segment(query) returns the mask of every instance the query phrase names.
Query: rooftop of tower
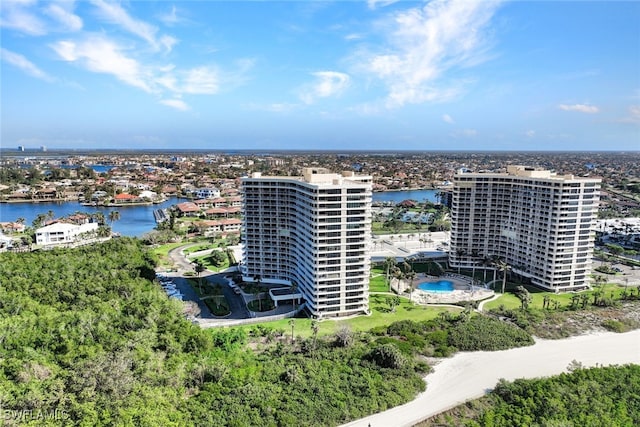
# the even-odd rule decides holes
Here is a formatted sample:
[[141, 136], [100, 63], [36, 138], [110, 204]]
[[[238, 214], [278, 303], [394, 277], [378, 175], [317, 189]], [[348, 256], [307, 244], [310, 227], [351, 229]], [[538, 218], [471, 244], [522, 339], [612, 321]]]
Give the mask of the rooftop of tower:
[[371, 183], [373, 177], [365, 175], [358, 175], [351, 171], [344, 171], [340, 174], [332, 172], [325, 168], [318, 168], [311, 167], [302, 169], [302, 176], [264, 176], [259, 172], [252, 173], [249, 178], [274, 179], [278, 179], [295, 180], [312, 184], [321, 185], [319, 184], [332, 185], [341, 185]]
[[507, 173], [483, 172], [466, 172], [462, 171], [458, 173], [458, 175], [463, 174], [503, 176], [513, 176], [538, 179], [563, 180], [564, 181], [570, 180], [595, 181], [600, 181], [600, 178], [576, 176], [571, 174], [564, 175], [560, 175], [549, 170], [521, 165], [507, 165]]

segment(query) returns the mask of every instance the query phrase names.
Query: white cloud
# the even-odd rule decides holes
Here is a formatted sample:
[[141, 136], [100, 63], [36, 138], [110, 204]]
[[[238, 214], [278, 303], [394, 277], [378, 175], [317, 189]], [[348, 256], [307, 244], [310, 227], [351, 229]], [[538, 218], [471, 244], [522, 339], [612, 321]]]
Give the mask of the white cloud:
[[276, 113], [288, 113], [298, 108], [299, 108], [299, 104], [287, 103], [274, 103], [265, 105], [255, 104], [252, 103], [247, 105], [246, 107], [251, 110], [255, 110], [271, 112]]
[[187, 71], [184, 78], [184, 83], [181, 89], [183, 92], [191, 94], [216, 94], [219, 90], [219, 84], [218, 71], [212, 67], [201, 66]]
[[444, 114], [442, 117], [442, 120], [447, 123], [452, 124], [456, 123], [455, 122], [453, 118], [448, 114]]
[[162, 36], [159, 41], [156, 36], [158, 28], [144, 21], [136, 19], [129, 15], [127, 11], [118, 3], [105, 2], [104, 0], [91, 0], [92, 4], [98, 8], [103, 18], [148, 42], [154, 49], [158, 50], [162, 46], [170, 50], [175, 43], [175, 39], [169, 36]]
[[44, 10], [46, 14], [57, 20], [63, 27], [67, 31], [77, 31], [81, 30], [83, 26], [83, 20], [72, 12], [73, 2], [66, 2], [64, 3], [52, 3]]
[[599, 108], [595, 106], [586, 104], [571, 104], [573, 105], [565, 104], [558, 104], [558, 108], [565, 111], [572, 111], [590, 114], [599, 113]]
[[95, 36], [82, 41], [61, 41], [57, 42], [51, 46], [61, 59], [70, 62], [77, 62], [85, 68], [93, 72], [110, 74], [122, 81], [128, 84], [139, 88], [147, 92], [153, 92], [152, 86], [149, 82], [150, 78], [150, 71], [146, 69], [137, 61], [124, 55], [118, 45], [110, 40], [99, 36]]
[[356, 58], [359, 67], [385, 83], [388, 93], [386, 104], [388, 108], [400, 107], [408, 103], [436, 102], [448, 100], [460, 95], [463, 85], [459, 82], [447, 82], [443, 77], [445, 72], [476, 65], [486, 60], [490, 40], [488, 28], [491, 20], [499, 5], [500, 1], [434, 0], [425, 5], [394, 13], [390, 22], [386, 22], [385, 30], [389, 30], [388, 40], [384, 49], [376, 53], [365, 53]]
[[191, 108], [182, 100], [178, 99], [165, 99], [158, 101], [162, 104], [173, 108], [182, 111], [187, 111]]
[[529, 138], [533, 138], [535, 135], [535, 131], [533, 130], [529, 130], [525, 131], [525, 136]]
[[26, 73], [34, 77], [50, 82], [54, 81], [54, 78], [50, 76], [45, 72], [39, 68], [26, 58], [22, 55], [8, 50], [4, 48], [0, 48], [0, 54], [2, 61], [6, 62], [20, 69]]
[[340, 95], [348, 86], [350, 82], [350, 78], [348, 74], [332, 71], [321, 71], [312, 73], [316, 80], [311, 84], [303, 88], [300, 97], [305, 103], [310, 104], [314, 102], [318, 98], [325, 98]]
[[367, 0], [367, 4], [370, 9], [375, 9], [379, 6], [381, 7], [385, 7], [394, 3], [398, 2], [400, 0]]
[[30, 12], [26, 8], [36, 3], [32, 0], [26, 1], [3, 0], [0, 10], [0, 26], [18, 31], [31, 36], [39, 36], [47, 34], [47, 29], [45, 24], [41, 19]]
[[628, 115], [625, 117], [619, 120], [619, 122], [626, 123], [631, 123], [640, 124], [640, 105], [633, 105], [628, 107]]
[[178, 11], [175, 5], [173, 5], [172, 4], [171, 11], [166, 13], [159, 16], [159, 18], [165, 25], [169, 26], [173, 26], [177, 24], [185, 21], [185, 19], [178, 15]]

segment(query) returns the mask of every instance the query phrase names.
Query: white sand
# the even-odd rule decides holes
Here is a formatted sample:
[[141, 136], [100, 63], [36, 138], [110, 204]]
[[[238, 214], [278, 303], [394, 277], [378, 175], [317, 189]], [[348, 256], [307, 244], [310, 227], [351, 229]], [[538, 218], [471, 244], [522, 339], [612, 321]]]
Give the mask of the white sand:
[[420, 421], [470, 400], [480, 397], [492, 389], [501, 378], [509, 380], [550, 376], [565, 372], [569, 364], [575, 360], [586, 366], [625, 364], [631, 363], [640, 364], [640, 329], [623, 334], [601, 333], [586, 335], [560, 340], [538, 340], [534, 346], [494, 352], [474, 352], [460, 353], [439, 363], [431, 374], [426, 376], [427, 390], [409, 403], [350, 423], [344, 426], [382, 427], [412, 426]]

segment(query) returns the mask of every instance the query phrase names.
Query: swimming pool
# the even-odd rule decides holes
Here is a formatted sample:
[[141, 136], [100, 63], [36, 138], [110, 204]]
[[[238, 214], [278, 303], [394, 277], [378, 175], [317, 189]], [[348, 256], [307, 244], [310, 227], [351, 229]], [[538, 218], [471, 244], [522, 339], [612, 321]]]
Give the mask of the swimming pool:
[[417, 285], [417, 289], [428, 292], [442, 293], [451, 292], [454, 290], [453, 282], [446, 280], [441, 280], [434, 282], [423, 282]]

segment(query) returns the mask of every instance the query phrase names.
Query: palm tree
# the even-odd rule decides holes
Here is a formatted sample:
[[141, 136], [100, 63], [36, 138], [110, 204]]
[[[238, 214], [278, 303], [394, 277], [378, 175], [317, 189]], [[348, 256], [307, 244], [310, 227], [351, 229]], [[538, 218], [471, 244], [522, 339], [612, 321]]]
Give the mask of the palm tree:
[[201, 260], [196, 260], [195, 263], [194, 269], [196, 273], [198, 278], [199, 288], [200, 294], [202, 294], [202, 288], [201, 273], [205, 271], [206, 269], [203, 264]]
[[262, 280], [261, 275], [258, 274], [254, 276], [254, 283], [255, 281], [257, 288], [258, 286], [258, 296], [259, 310], [262, 311], [262, 305], [261, 303], [262, 299], [260, 296], [260, 285]]
[[391, 272], [397, 264], [396, 258], [394, 257], [387, 257], [384, 262], [383, 266], [385, 267], [386, 271], [386, 277], [389, 287], [389, 291], [391, 291], [391, 285], [390, 276]]
[[466, 255], [466, 250], [462, 249], [463, 248], [459, 248], [455, 251], [457, 262], [458, 260], [458, 274], [462, 273], [461, 272], [461, 262], [460, 258]]
[[291, 318], [288, 323], [291, 327], [292, 334], [291, 337], [291, 342], [293, 346], [294, 340], [294, 332], [295, 322], [293, 318]]
[[407, 280], [409, 285], [410, 295], [410, 301], [412, 301], [412, 293], [415, 288], [414, 280], [417, 275], [409, 263], [405, 262], [404, 262], [402, 266], [403, 266], [403, 278]]
[[[299, 286], [296, 281], [292, 281], [291, 288], [291, 293], [293, 294], [297, 293]], [[297, 303], [296, 298], [293, 298], [294, 306], [294, 311], [297, 307]]]
[[114, 211], [109, 212], [108, 218], [111, 225], [112, 225], [114, 221], [116, 221], [120, 219], [120, 212], [116, 210]]
[[494, 284], [496, 280], [497, 270], [496, 265], [497, 263], [500, 259], [500, 257], [496, 255], [492, 255], [491, 258], [491, 264], [493, 267], [493, 280]]
[[498, 260], [496, 263], [497, 269], [501, 271], [503, 273], [502, 290], [501, 292], [504, 294], [506, 285], [507, 271], [511, 270], [511, 266], [509, 264], [502, 260]]
[[99, 225], [103, 225], [105, 222], [105, 217], [103, 212], [101, 211], [97, 211], [99, 212], [96, 212], [91, 215], [96, 221]]
[[479, 256], [479, 252], [476, 250], [472, 250], [471, 254], [472, 266], [472, 285], [475, 281], [475, 270], [476, 266], [478, 263]]
[[318, 321], [314, 319], [311, 323], [311, 327], [313, 340], [313, 348], [315, 352], [317, 341], [317, 337], [319, 330], [319, 323]]
[[401, 268], [394, 266], [392, 273], [393, 277], [397, 280], [398, 286], [398, 292], [399, 290], [399, 285], [401, 281], [404, 277], [404, 274]]
[[481, 262], [482, 266], [485, 267], [483, 270], [484, 271], [483, 276], [483, 280], [486, 285], [487, 279], [486, 280], [487, 273], [487, 267], [491, 266], [493, 262], [492, 261], [492, 257], [486, 254], [482, 257]]

